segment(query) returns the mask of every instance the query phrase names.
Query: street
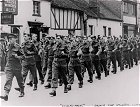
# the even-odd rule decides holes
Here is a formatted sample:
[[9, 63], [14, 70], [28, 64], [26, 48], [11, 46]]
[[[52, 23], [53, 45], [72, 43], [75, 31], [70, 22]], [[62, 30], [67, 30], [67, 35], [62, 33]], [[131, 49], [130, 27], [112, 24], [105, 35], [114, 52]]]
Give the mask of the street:
[[[16, 79], [14, 77], [13, 84], [11, 91], [9, 95], [9, 100], [6, 102], [2, 100], [1, 101], [1, 105], [4, 106], [52, 106], [71, 105], [84, 105], [88, 106], [95, 105], [121, 104], [128, 104], [130, 105], [135, 104], [139, 104], [139, 68], [138, 66], [134, 66], [134, 67], [130, 69], [126, 69], [122, 72], [119, 71], [119, 68], [117, 74], [115, 74], [109, 73], [111, 74], [107, 77], [108, 78], [104, 77], [104, 73], [102, 73], [102, 78], [103, 79], [99, 80], [94, 79], [94, 82], [90, 84], [90, 83], [87, 82], [88, 76], [87, 71], [84, 80], [84, 85], [82, 89], [78, 89], [78, 83], [76, 75], [75, 78], [75, 82], [72, 86], [72, 90], [67, 93], [63, 93], [63, 86], [62, 86], [57, 89], [57, 93], [56, 97], [51, 97], [49, 96], [49, 92], [51, 92], [51, 89], [46, 89], [45, 90], [44, 85], [38, 84], [38, 90], [33, 92], [33, 88], [26, 85], [25, 86], [25, 97], [21, 98], [17, 97], [20, 93], [14, 90], [15, 87], [18, 87]], [[1, 89], [2, 95], [4, 92], [3, 88], [5, 81], [5, 75], [1, 75], [3, 76], [0, 76], [1, 80]], [[28, 76], [26, 82], [29, 82]]]

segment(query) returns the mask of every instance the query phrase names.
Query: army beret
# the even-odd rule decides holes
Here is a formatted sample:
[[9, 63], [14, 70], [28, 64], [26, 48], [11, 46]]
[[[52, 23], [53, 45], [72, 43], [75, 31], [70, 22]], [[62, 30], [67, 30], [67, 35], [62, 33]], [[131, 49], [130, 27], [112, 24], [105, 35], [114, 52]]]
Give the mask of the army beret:
[[10, 33], [9, 35], [8, 33], [8, 38], [17, 38], [17, 35], [16, 35], [12, 33]]

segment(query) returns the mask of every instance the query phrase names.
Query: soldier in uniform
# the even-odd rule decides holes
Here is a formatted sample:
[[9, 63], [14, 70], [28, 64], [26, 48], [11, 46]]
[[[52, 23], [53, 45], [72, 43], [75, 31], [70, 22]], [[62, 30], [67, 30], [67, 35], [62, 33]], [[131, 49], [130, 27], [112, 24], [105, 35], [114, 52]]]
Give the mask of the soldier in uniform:
[[42, 49], [40, 42], [37, 41], [37, 35], [36, 34], [32, 34], [32, 41], [37, 50], [38, 53], [34, 55], [36, 63], [36, 67], [38, 71], [39, 75], [39, 79], [41, 82], [41, 84], [44, 84], [44, 77], [42, 71], [41, 59], [41, 55]]
[[115, 44], [116, 44], [117, 47], [116, 52], [116, 59], [118, 63], [118, 67], [120, 67], [120, 71], [123, 71], [124, 69], [122, 63], [122, 56], [123, 58], [122, 53], [122, 42], [118, 39], [117, 39]]
[[138, 49], [137, 51], [138, 44], [136, 40], [135, 41], [135, 37], [132, 42], [132, 43], [134, 47], [132, 48], [134, 48], [132, 52], [134, 61], [136, 66], [137, 64], [138, 66]]
[[49, 41], [47, 37], [45, 37], [45, 39], [42, 45], [42, 71], [44, 78], [45, 78], [47, 70], [48, 66], [47, 68], [48, 64], [48, 54], [49, 48], [48, 50]]
[[18, 84], [20, 88], [20, 92], [21, 92], [19, 97], [23, 97], [24, 95], [24, 85], [22, 73], [21, 71], [22, 71], [21, 59], [23, 58], [23, 53], [22, 55], [21, 49], [19, 45], [19, 44], [16, 43], [16, 40], [17, 36], [13, 34], [9, 34], [9, 43], [10, 43], [8, 47], [7, 58], [7, 63], [5, 68], [6, 78], [6, 82], [4, 86], [5, 94], [5, 95], [0, 97], [1, 98], [5, 100], [6, 101], [8, 100], [8, 96], [12, 86], [12, 83], [14, 76], [16, 77]]
[[57, 39], [58, 39], [56, 44], [54, 48], [54, 59], [52, 65], [52, 92], [50, 92], [51, 97], [52, 96], [56, 96], [56, 89], [58, 86], [58, 75], [60, 74], [64, 84], [64, 93], [67, 93], [68, 92], [67, 87], [68, 83], [66, 74], [67, 70], [66, 57], [67, 59], [68, 54], [67, 50], [63, 47], [65, 47], [62, 43], [62, 39], [59, 37], [61, 36], [57, 37]]
[[92, 63], [90, 55], [90, 45], [88, 41], [87, 42], [86, 38], [84, 38], [85, 40], [82, 46], [79, 50], [78, 55], [81, 55], [80, 58], [82, 73], [81, 71], [83, 78], [84, 76], [85, 71], [86, 73], [86, 68], [87, 70], [89, 75], [89, 79], [88, 82], [92, 83], [93, 81], [93, 76], [92, 67]]
[[112, 73], [116, 74], [117, 70], [116, 61], [115, 49], [116, 51], [115, 44], [116, 43], [114, 43], [112, 38], [109, 36], [107, 42], [107, 49], [108, 47], [107, 51], [107, 55], [108, 61], [107, 59], [108, 72], [110, 71], [111, 61], [112, 63], [113, 69]]
[[75, 72], [77, 77], [79, 81], [79, 88], [82, 88], [83, 82], [83, 78], [81, 74], [81, 66], [80, 61], [77, 54], [79, 49], [79, 47], [77, 47], [77, 43], [75, 42], [73, 42], [70, 47], [70, 51], [69, 54], [70, 60], [68, 66], [69, 74], [68, 81], [69, 85], [68, 86], [68, 90], [71, 90], [71, 85], [73, 84], [74, 80], [74, 72]]
[[100, 64], [99, 54], [101, 53], [101, 48], [98, 43], [97, 41], [92, 41], [92, 49], [91, 53], [92, 63], [94, 65], [96, 73], [97, 74], [96, 79], [100, 80], [101, 78]]
[[34, 44], [35, 43], [32, 43], [30, 39], [30, 35], [28, 34], [24, 34], [24, 38], [25, 42], [22, 44], [22, 48], [25, 58], [22, 62], [23, 70], [23, 74], [24, 82], [25, 82], [29, 69], [33, 77], [33, 80], [34, 84], [33, 82], [34, 86], [34, 90], [33, 88], [34, 91], [37, 90], [38, 79], [37, 78], [36, 62], [34, 56], [35, 55], [39, 54], [38, 53], [36, 48]]
[[108, 70], [107, 69], [107, 58], [106, 45], [104, 38], [101, 42], [100, 40], [100, 44], [101, 52], [99, 55], [100, 60], [100, 64], [102, 67], [104, 71], [105, 75], [106, 78], [109, 74]]
[[123, 43], [123, 65], [124, 67], [124, 64], [126, 69], [129, 65], [129, 70], [131, 67], [130, 59], [129, 54], [129, 50], [128, 52], [129, 48], [129, 45], [126, 38], [125, 40], [124, 38]]
[[46, 89], [51, 88], [52, 72], [52, 65], [54, 57], [54, 52], [53, 48], [55, 44], [53, 41], [50, 41], [48, 48], [48, 58], [47, 71], [47, 75], [48, 73], [47, 78], [47, 84], [44, 86]]

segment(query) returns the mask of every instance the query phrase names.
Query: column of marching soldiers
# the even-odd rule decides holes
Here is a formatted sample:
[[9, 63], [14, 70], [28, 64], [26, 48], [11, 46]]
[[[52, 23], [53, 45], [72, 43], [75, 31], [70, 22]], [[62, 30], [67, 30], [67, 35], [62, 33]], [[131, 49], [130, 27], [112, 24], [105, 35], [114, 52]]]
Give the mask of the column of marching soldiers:
[[[37, 41], [37, 34], [28, 35], [30, 34], [24, 34], [24, 41], [21, 46], [16, 43], [17, 36], [13, 34], [9, 34], [8, 39], [9, 37], [9, 44], [7, 47], [7, 63], [5, 68], [6, 78], [6, 82], [4, 86], [5, 95], [0, 97], [7, 102], [9, 93], [11, 89], [13, 77], [15, 76], [17, 80], [19, 88], [14, 88], [20, 92], [19, 97], [24, 97], [25, 93], [24, 94], [25, 82], [26, 78], [29, 71], [29, 81], [26, 85], [33, 86], [33, 91], [37, 90], [38, 78], [43, 85], [46, 80], [45, 87], [47, 89], [51, 88], [53, 90], [49, 94], [52, 96], [56, 96], [56, 89], [64, 83], [64, 93], [68, 93], [72, 89], [72, 85], [74, 82], [74, 74], [75, 72], [79, 82], [77, 87], [81, 88], [83, 87], [84, 79], [84, 75], [87, 70], [89, 78], [87, 81], [90, 83], [93, 83], [93, 75], [96, 75], [95, 78], [101, 81], [101, 75], [103, 72], [105, 77], [109, 76], [111, 71], [115, 75], [118, 71], [122, 71], [125, 69], [131, 69], [134, 65], [138, 65], [138, 61], [140, 60], [140, 37], [119, 38], [110, 36], [108, 36], [106, 41], [103, 37], [92, 36], [88, 37], [79, 37], [81, 36], [71, 37], [71, 38], [58, 35], [56, 38], [44, 36], [42, 40]], [[38, 71], [39, 76], [36, 75]]]

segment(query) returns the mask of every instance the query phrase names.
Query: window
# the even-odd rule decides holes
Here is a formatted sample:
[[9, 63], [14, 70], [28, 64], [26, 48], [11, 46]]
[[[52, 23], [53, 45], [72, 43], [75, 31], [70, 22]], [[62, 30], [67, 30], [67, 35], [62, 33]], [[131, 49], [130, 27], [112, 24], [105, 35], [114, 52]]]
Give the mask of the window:
[[135, 5], [132, 5], [131, 11], [132, 9], [132, 15], [135, 15], [135, 11], [136, 7]]
[[38, 16], [40, 16], [40, 1], [33, 1], [33, 15]]
[[104, 37], [105, 35], [106, 37], [106, 26], [103, 26]]
[[89, 25], [89, 35], [93, 35], [93, 26], [91, 25]]
[[108, 28], [108, 36], [111, 36], [111, 28]]
[[128, 13], [128, 3], [125, 3], [124, 1], [124, 6], [123, 11], [124, 13]]

